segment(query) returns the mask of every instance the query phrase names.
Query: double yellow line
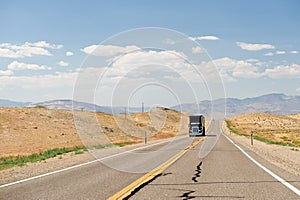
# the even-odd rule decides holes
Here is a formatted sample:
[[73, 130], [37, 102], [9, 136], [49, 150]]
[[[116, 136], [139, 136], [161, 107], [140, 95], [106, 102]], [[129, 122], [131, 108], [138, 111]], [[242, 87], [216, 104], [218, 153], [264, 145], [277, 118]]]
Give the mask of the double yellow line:
[[181, 157], [189, 150], [194, 147], [202, 141], [204, 140], [204, 138], [200, 138], [188, 146], [183, 150], [171, 158], [169, 160], [153, 170], [143, 176], [124, 188], [109, 198], [109, 200], [123, 199], [130, 196], [132, 193], [133, 192], [142, 185], [152, 180], [160, 174]]

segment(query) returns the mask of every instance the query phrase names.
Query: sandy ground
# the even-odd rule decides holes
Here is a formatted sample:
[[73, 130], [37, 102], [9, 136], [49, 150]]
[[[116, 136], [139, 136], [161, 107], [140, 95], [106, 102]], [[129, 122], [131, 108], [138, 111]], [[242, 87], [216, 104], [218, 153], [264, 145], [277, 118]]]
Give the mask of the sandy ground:
[[239, 135], [240, 134], [250, 135], [252, 133], [256, 136], [276, 142], [280, 142], [292, 145], [293, 146], [300, 147], [300, 114], [284, 115], [273, 114], [267, 113], [246, 113], [248, 114], [243, 114], [235, 116], [229, 119], [228, 119], [233, 129], [238, 131]]
[[[248, 138], [244, 136], [240, 136], [233, 133], [230, 133], [230, 131], [227, 127], [225, 122], [224, 122], [222, 127], [223, 131], [223, 133], [230, 136], [235, 142], [239, 143], [248, 149], [254, 152], [271, 163], [297, 176], [300, 176], [300, 148], [276, 145], [272, 144], [268, 144], [255, 140], [254, 141], [254, 145], [252, 146], [249, 138]], [[296, 152], [295, 149], [299, 149]]]
[[[112, 115], [103, 113], [94, 113], [75, 111], [75, 112], [64, 110], [53, 110], [42, 108], [0, 108], [0, 158], [9, 156], [28, 155], [35, 153], [39, 153], [54, 148], [71, 147], [85, 145], [91, 147], [101, 144], [116, 144], [126, 142], [133, 144], [123, 148], [132, 148], [143, 145], [145, 133], [147, 133], [147, 139], [148, 143], [159, 141], [181, 135], [187, 135], [188, 131], [188, 114], [184, 114], [173, 110], [159, 107], [148, 112], [142, 113]], [[94, 160], [95, 158], [87, 152], [80, 154], [69, 153], [42, 161], [35, 163], [28, 163], [21, 167], [15, 167], [3, 170], [0, 170], [0, 184], [6, 183], [30, 177]]]
[[94, 113], [75, 111], [75, 112], [64, 110], [53, 110], [42, 108], [0, 108], [0, 157], [23, 155], [30, 155], [34, 153], [39, 153], [50, 149], [66, 147], [83, 146], [95, 146], [101, 144], [129, 142], [133, 144], [143, 142], [146, 131], [149, 141], [154, 140], [168, 138], [178, 135], [186, 134], [188, 131], [187, 123], [188, 115], [173, 110], [162, 108], [157, 108], [149, 112], [131, 114], [124, 117], [124, 114], [116, 115], [111, 115], [103, 113]]

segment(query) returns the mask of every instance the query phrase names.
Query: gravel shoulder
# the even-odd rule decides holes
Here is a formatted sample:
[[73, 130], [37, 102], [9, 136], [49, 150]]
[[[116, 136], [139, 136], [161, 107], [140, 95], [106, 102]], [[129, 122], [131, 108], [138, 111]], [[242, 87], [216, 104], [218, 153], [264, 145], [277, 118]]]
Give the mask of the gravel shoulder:
[[[76, 154], [73, 152], [47, 159], [43, 161], [34, 163], [28, 163], [23, 166], [18, 166], [3, 170], [0, 170], [0, 185], [6, 184], [12, 182], [40, 175], [70, 167], [81, 164], [91, 161], [95, 160], [95, 154], [92, 154], [88, 151], [86, 151], [81, 154]], [[157, 143], [172, 141], [173, 139], [177, 138], [186, 137], [184, 136], [177, 136], [177, 137], [153, 141], [149, 141], [146, 145], [143, 143], [128, 145], [121, 148], [124, 151], [128, 151], [134, 149], [139, 148]], [[104, 149], [100, 149], [96, 151], [105, 151], [110, 154], [109, 152], [115, 153], [116, 148], [108, 148]]]
[[82, 154], [75, 155], [72, 151], [72, 153], [68, 153], [61, 156], [58, 156], [53, 158], [47, 159], [43, 161], [34, 163], [27, 163], [27, 164], [23, 166], [19, 166], [11, 168], [4, 170], [0, 170], [0, 185], [20, 180], [39, 175], [47, 173], [61, 169], [69, 167], [90, 161], [94, 160], [95, 159], [92, 155], [87, 152], [85, 152]]
[[275, 165], [286, 171], [287, 171], [299, 177], [300, 177], [300, 148], [295, 148], [287, 146], [283, 146], [272, 144], [267, 144], [263, 142], [255, 140], [254, 141], [254, 145], [251, 145], [250, 140], [250, 139], [244, 136], [240, 136], [233, 133], [230, 133], [230, 131], [227, 127], [225, 122], [223, 122], [222, 128], [224, 134], [230, 136], [235, 142], [239, 143], [248, 149], [259, 155], [266, 160]]

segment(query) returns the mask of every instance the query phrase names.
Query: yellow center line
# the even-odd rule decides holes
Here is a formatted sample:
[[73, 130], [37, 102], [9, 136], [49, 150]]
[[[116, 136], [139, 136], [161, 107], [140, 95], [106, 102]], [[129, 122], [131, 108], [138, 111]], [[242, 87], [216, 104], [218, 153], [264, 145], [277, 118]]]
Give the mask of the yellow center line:
[[198, 144], [206, 138], [200, 138], [188, 146], [183, 150], [158, 167], [151, 171], [146, 174], [132, 183], [121, 190], [109, 198], [109, 200], [122, 199], [123, 199], [131, 195], [131, 193], [141, 186], [142, 185], [150, 181], [156, 177], [164, 171], [171, 165], [181, 157], [189, 150], [196, 146]]

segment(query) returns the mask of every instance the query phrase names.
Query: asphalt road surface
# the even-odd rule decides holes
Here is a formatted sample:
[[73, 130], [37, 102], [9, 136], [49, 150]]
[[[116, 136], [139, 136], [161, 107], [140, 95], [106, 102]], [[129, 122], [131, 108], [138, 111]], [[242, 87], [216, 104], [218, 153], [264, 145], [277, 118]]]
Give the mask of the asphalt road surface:
[[[20, 183], [5, 187], [0, 188], [0, 199], [6, 200], [11, 199], [66, 199], [106, 199], [143, 175], [147, 172], [162, 164], [176, 154], [184, 149], [193, 142], [196, 138], [181, 137], [171, 141], [155, 145], [151, 145], [147, 148], [140, 148], [134, 151], [119, 153], [114, 156], [109, 156], [105, 158], [100, 162], [96, 162], [80, 167], [51, 175]], [[110, 151], [115, 152], [114, 149], [107, 149], [104, 151]], [[102, 154], [107, 156], [108, 152], [106, 152]]]
[[[212, 121], [207, 137], [204, 141], [188, 151], [179, 159], [151, 182], [147, 183], [132, 195], [129, 199], [286, 199], [300, 199], [300, 197], [275, 179], [251, 161], [236, 147], [221, 134], [214, 148], [210, 148], [221, 133], [219, 121]], [[192, 143], [196, 138], [183, 137], [169, 142], [134, 151], [129, 153], [124, 153], [87, 165], [70, 170], [1, 188], [0, 189], [0, 199], [95, 199], [106, 199], [130, 184], [143, 175], [166, 161]], [[296, 187], [300, 189], [300, 179], [275, 167], [258, 156], [248, 152], [251, 156], [269, 169], [289, 182]]]
[[[180, 159], [175, 164], [170, 167], [160, 176], [134, 194], [130, 199], [257, 199], [273, 199], [300, 199], [300, 197], [270, 175], [256, 165], [228, 140], [222, 134], [217, 143], [210, 153], [205, 158], [199, 159], [199, 152], [201, 148], [201, 144], [188, 152]], [[300, 179], [273, 166], [256, 155], [249, 153], [253, 158], [296, 187], [300, 189]], [[220, 130], [220, 122], [214, 121], [212, 125], [214, 131]], [[213, 135], [211, 131], [209, 135]]]

